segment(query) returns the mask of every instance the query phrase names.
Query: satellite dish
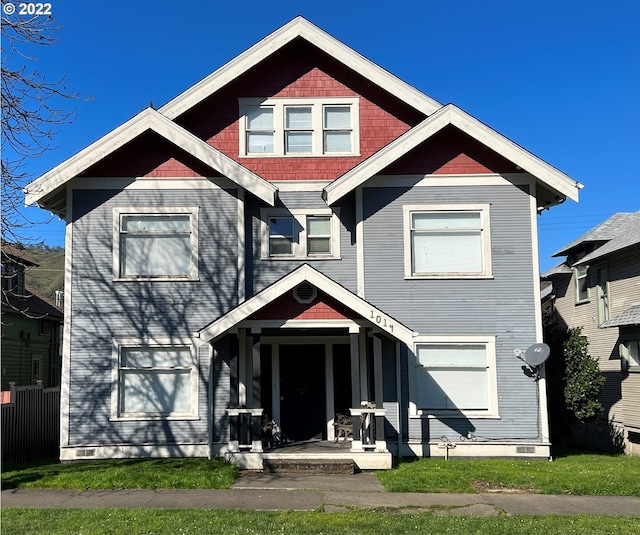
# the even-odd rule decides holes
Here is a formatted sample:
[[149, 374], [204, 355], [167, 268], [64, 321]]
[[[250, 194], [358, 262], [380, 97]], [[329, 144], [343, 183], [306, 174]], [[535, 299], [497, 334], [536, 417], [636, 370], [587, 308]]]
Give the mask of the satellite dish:
[[523, 356], [523, 360], [530, 366], [535, 367], [542, 365], [548, 358], [550, 354], [550, 348], [547, 344], [543, 343], [537, 343], [530, 346], [525, 352]]

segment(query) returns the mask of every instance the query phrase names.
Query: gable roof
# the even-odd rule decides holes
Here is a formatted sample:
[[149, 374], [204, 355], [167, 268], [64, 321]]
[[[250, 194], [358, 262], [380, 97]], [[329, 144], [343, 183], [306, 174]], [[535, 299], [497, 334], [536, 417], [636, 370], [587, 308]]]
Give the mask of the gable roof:
[[271, 205], [275, 205], [278, 191], [277, 187], [258, 176], [152, 108], [147, 108], [114, 130], [28, 185], [25, 191], [25, 201], [27, 205], [35, 203], [47, 205], [53, 212], [57, 203], [52, 199], [61, 194], [59, 190], [70, 180], [80, 174], [91, 166], [147, 131], [153, 131], [250, 192]]
[[411, 345], [414, 334], [412, 330], [406, 327], [385, 313], [307, 264], [303, 264], [296, 269], [261, 291], [246, 301], [206, 326], [197, 333], [203, 344], [219, 337], [239, 323], [286, 293], [292, 290], [302, 282], [308, 282], [366, 319], [371, 317], [380, 318], [379, 325], [392, 325], [391, 330], [387, 329], [390, 335]]
[[447, 126], [452, 125], [536, 177], [541, 183], [558, 193], [562, 198], [566, 197], [578, 201], [578, 192], [582, 185], [465, 112], [452, 104], [447, 104], [420, 123], [324, 188], [325, 199], [330, 206], [389, 165]]
[[441, 104], [395, 76], [363, 56], [300, 16], [298, 16], [187, 90], [170, 101], [159, 109], [160, 113], [171, 119], [175, 119], [237, 78], [241, 75], [297, 38], [302, 38], [377, 85], [428, 116], [441, 107]]
[[579, 260], [576, 264], [584, 264], [630, 246], [640, 244], [640, 211], [633, 213], [616, 213], [552, 255], [553, 257], [568, 255], [574, 250], [588, 244], [597, 246], [594, 250]]

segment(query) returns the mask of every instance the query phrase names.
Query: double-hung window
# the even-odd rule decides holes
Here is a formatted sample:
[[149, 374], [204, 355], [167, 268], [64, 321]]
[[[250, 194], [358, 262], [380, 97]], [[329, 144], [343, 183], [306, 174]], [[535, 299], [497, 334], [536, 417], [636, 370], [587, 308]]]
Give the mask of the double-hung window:
[[601, 267], [596, 270], [597, 278], [598, 315], [598, 324], [602, 324], [610, 319], [609, 289], [608, 276], [608, 271], [606, 267]]
[[117, 365], [114, 369], [114, 381], [115, 389], [112, 400], [112, 417], [120, 418], [194, 417], [197, 412], [197, 375], [191, 345], [140, 345], [124, 342], [116, 342], [114, 348]]
[[417, 343], [415, 347], [416, 364], [415, 381], [415, 404], [421, 414], [450, 415], [472, 414], [490, 416], [497, 416], [497, 399], [495, 353], [495, 341], [493, 337], [465, 337], [460, 342], [434, 338]]
[[260, 256], [264, 259], [283, 259], [294, 258], [317, 259], [338, 258], [340, 254], [339, 223], [338, 214], [330, 209], [304, 210], [296, 209], [285, 212], [277, 209], [262, 209], [261, 214], [262, 228], [261, 237], [262, 243]]
[[491, 277], [491, 249], [489, 204], [480, 205], [404, 205], [405, 257], [405, 278], [424, 278], [441, 277], [462, 278], [466, 277], [473, 278]]
[[588, 266], [581, 265], [574, 267], [575, 287], [575, 299], [576, 303], [586, 302], [589, 300], [588, 287]]
[[628, 340], [621, 343], [619, 347], [620, 355], [622, 363], [622, 370], [627, 371], [640, 372], [640, 341], [636, 340]]
[[248, 99], [244, 98], [239, 100], [240, 114], [240, 157], [291, 156], [353, 156], [359, 154], [359, 123], [358, 98], [310, 98], [288, 99], [283, 98], [263, 99]]
[[197, 252], [198, 247], [197, 228], [198, 208], [157, 208], [146, 210], [135, 208], [115, 208], [114, 213], [114, 271], [117, 279], [132, 280], [184, 279], [189, 280], [198, 279]]

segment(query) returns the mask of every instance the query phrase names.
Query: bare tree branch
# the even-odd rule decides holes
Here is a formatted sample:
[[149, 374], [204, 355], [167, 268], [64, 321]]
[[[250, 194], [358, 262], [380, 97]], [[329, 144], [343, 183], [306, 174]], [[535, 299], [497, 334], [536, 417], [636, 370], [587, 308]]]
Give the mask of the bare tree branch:
[[3, 60], [1, 70], [2, 140], [1, 144], [2, 154], [2, 236], [6, 241], [15, 242], [33, 241], [28, 231], [36, 222], [28, 219], [23, 212], [24, 200], [23, 188], [33, 177], [26, 170], [27, 162], [54, 148], [52, 143], [60, 125], [72, 123], [76, 116], [75, 109], [67, 110], [66, 101], [84, 99], [82, 95], [65, 85], [65, 76], [51, 80], [33, 65], [37, 60], [23, 51], [38, 46], [50, 46], [58, 41], [55, 34], [60, 28], [52, 17], [38, 16], [23, 19], [16, 15], [2, 17], [1, 35]]

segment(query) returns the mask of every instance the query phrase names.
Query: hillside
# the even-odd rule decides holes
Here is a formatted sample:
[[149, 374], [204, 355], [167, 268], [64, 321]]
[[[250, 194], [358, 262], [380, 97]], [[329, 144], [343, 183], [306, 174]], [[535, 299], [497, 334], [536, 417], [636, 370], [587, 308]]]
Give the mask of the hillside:
[[55, 302], [55, 290], [64, 290], [64, 264], [65, 252], [62, 247], [56, 247], [52, 248], [45, 246], [27, 246], [25, 249], [33, 260], [40, 266], [27, 269], [26, 276], [26, 282], [27, 288], [43, 296], [52, 302]]

